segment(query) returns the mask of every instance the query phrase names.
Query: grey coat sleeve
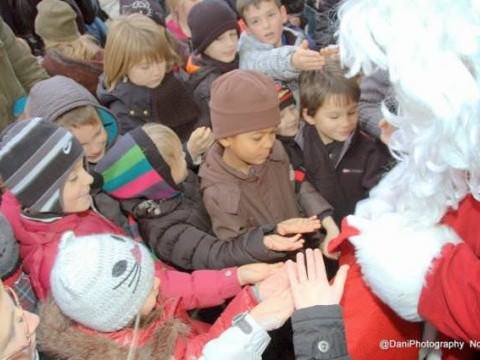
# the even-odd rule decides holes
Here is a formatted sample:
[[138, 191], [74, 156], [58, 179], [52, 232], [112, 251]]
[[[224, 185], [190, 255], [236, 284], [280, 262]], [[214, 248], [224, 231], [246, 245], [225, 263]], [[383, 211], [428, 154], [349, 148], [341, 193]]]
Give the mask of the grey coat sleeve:
[[350, 359], [347, 350], [345, 333], [341, 309], [339, 305], [330, 305], [326, 306], [315, 306], [295, 311], [292, 317], [293, 338], [296, 360], [327, 359], [345, 360]]
[[306, 216], [310, 216], [317, 215], [320, 220], [324, 218], [333, 214], [333, 208], [320, 194], [314, 187], [311, 183], [305, 180], [301, 184], [298, 192], [297, 193], [297, 200], [301, 208]]
[[239, 46], [239, 50], [240, 62], [239, 67], [242, 69], [256, 70], [264, 73], [277, 80], [285, 81], [289, 81], [297, 79], [300, 72], [291, 64], [291, 59], [296, 49], [296, 46], [282, 46], [274, 49], [272, 46], [260, 43], [249, 36], [242, 34], [241, 40]]
[[390, 84], [387, 71], [379, 70], [378, 71], [364, 78], [361, 82], [360, 87], [361, 93], [358, 107], [359, 111], [359, 121], [360, 127], [375, 138], [379, 138], [380, 134], [380, 130], [378, 126], [379, 121], [384, 117], [381, 110], [381, 104], [390, 92]]

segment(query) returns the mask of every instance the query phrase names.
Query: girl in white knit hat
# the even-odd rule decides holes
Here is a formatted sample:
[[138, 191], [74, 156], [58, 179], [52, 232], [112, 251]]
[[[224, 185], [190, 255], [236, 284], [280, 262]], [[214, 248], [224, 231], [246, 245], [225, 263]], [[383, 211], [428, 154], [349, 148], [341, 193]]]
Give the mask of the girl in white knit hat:
[[[41, 322], [38, 333], [40, 350], [63, 359], [172, 359], [190, 359], [199, 357], [204, 345], [221, 334], [232, 322], [235, 315], [250, 311], [257, 327], [272, 330], [282, 325], [294, 310], [285, 270], [277, 265], [254, 264], [231, 269], [197, 271], [190, 274], [160, 269], [159, 263], [154, 261], [146, 247], [128, 238], [116, 235], [97, 235], [77, 237], [70, 231], [63, 235], [56, 261], [51, 274], [52, 299], [44, 304], [41, 310]], [[212, 326], [190, 319], [185, 310], [214, 306], [235, 295], [235, 297]], [[273, 273], [270, 277], [252, 288], [248, 287], [241, 290], [241, 285], [262, 280], [267, 275]], [[265, 301], [262, 306], [255, 307], [260, 299]], [[174, 287], [178, 287], [177, 294], [172, 291]]]

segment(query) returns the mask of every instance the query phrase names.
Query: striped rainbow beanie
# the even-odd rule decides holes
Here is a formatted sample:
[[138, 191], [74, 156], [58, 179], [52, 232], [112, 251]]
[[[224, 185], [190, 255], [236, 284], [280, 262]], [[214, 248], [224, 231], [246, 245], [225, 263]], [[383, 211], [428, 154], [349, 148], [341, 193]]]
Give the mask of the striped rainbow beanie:
[[130, 199], [143, 198], [151, 200], [162, 200], [171, 198], [181, 193], [171, 177], [170, 168], [160, 154], [157, 148], [148, 135], [139, 127], [127, 133], [118, 140], [96, 166], [94, 171], [101, 175], [103, 179], [102, 190], [117, 199]]

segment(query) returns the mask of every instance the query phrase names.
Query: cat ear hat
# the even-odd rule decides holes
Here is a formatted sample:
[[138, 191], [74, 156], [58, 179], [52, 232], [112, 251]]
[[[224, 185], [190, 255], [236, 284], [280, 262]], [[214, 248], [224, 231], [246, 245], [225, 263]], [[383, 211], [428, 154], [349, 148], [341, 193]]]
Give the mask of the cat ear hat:
[[143, 307], [153, 287], [154, 281], [154, 262], [147, 248], [141, 244], [123, 236], [108, 234], [99, 234], [87, 236], [77, 236], [72, 232], [66, 232], [62, 237], [57, 257], [50, 277], [52, 293], [55, 302], [66, 316], [86, 327], [103, 332], [110, 332], [120, 330], [129, 324]]

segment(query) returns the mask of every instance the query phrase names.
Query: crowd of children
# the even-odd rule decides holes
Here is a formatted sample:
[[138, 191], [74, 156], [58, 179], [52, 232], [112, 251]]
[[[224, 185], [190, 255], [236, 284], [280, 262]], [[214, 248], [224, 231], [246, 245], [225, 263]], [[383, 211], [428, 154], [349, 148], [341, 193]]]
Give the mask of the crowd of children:
[[[78, 1], [93, 15], [82, 23], [76, 1], [38, 0], [28, 36], [37, 38], [34, 58], [24, 41], [0, 18], [0, 126], [0, 174], [1, 178], [0, 227], [0, 318], [0, 358], [39, 358], [84, 359], [238, 359], [281, 358], [348, 358], [339, 304], [348, 268], [335, 263], [339, 254], [327, 251], [331, 240], [338, 236], [340, 223], [388, 170], [389, 154], [384, 144], [358, 127], [359, 79], [345, 77], [336, 49], [318, 51], [311, 36], [315, 31], [296, 19], [300, 15], [276, 0], [194, 0]], [[26, 326], [18, 340], [8, 333], [21, 318]], [[328, 283], [323, 256], [328, 258], [328, 277], [338, 271], [334, 284]], [[216, 308], [213, 318], [198, 309]], [[285, 323], [292, 316], [293, 332]], [[108, 27], [104, 44], [100, 35]]]

